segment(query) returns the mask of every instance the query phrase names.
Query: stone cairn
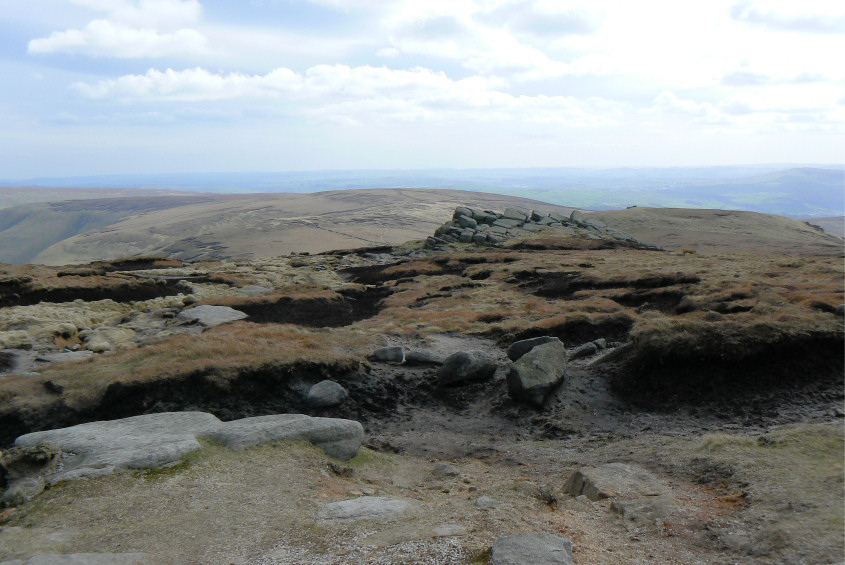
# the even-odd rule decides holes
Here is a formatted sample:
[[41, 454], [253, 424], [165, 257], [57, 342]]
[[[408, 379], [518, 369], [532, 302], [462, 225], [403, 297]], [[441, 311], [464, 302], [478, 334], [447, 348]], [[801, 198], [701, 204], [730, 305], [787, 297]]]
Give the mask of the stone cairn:
[[452, 220], [445, 223], [436, 230], [433, 236], [427, 238], [426, 247], [435, 248], [455, 243], [474, 244], [480, 246], [492, 246], [519, 235], [549, 230], [556, 232], [589, 239], [609, 239], [628, 242], [638, 246], [647, 247], [632, 235], [609, 227], [600, 221], [587, 218], [579, 211], [575, 210], [568, 216], [555, 212], [544, 214], [535, 210], [528, 210], [512, 207], [506, 208], [503, 213], [460, 206], [455, 209]]

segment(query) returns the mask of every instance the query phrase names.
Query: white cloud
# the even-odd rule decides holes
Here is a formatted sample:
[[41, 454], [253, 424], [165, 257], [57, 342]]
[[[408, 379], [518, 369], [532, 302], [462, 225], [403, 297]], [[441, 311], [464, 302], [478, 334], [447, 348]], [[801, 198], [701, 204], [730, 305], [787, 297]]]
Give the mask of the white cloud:
[[734, 5], [730, 10], [731, 17], [738, 21], [775, 31], [833, 34], [845, 34], [845, 9], [841, 2], [810, 0], [797, 3], [793, 1], [774, 1], [770, 0], [760, 7], [761, 2], [757, 2], [750, 0], [742, 0]]
[[53, 32], [50, 36], [31, 40], [27, 46], [30, 54], [76, 53], [94, 56], [127, 58], [158, 57], [169, 55], [195, 55], [210, 53], [207, 37], [197, 30], [183, 26], [198, 22], [203, 7], [195, 0], [71, 0], [75, 3], [97, 11], [107, 12], [106, 18], [93, 20], [81, 29], [71, 29]]
[[565, 96], [518, 96], [505, 92], [506, 82], [498, 78], [477, 76], [455, 81], [443, 73], [419, 67], [403, 70], [369, 66], [317, 65], [300, 74], [286, 68], [279, 68], [264, 75], [218, 74], [199, 68], [181, 71], [152, 69], [143, 75], [129, 75], [92, 84], [76, 83], [73, 88], [89, 99], [113, 99], [136, 102], [177, 101], [204, 101], [243, 98], [281, 99], [298, 105], [305, 115], [347, 123], [367, 121], [445, 121], [449, 120], [500, 121], [518, 120], [545, 123], [565, 123], [574, 127], [611, 123], [624, 114], [617, 104], [599, 99], [582, 100]]

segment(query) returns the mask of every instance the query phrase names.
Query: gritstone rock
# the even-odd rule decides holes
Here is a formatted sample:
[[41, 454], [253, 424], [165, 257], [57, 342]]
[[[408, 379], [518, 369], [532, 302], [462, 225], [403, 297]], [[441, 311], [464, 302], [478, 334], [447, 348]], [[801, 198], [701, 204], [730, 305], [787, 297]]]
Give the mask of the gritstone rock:
[[578, 210], [573, 210], [571, 214], [570, 215], [570, 220], [575, 223], [579, 225], [583, 224], [584, 222], [584, 218], [582, 213]]
[[457, 218], [457, 222], [461, 228], [477, 228], [477, 221], [472, 218], [464, 216], [460, 216]]
[[400, 516], [410, 509], [410, 503], [401, 500], [384, 497], [367, 496], [349, 500], [330, 503], [319, 510], [316, 517], [321, 520], [378, 520], [394, 518]]
[[498, 365], [497, 359], [492, 355], [480, 350], [461, 352], [453, 354], [446, 358], [443, 364], [438, 371], [440, 385], [448, 385], [490, 379], [494, 374]]
[[437, 365], [442, 365], [443, 361], [444, 360], [427, 351], [409, 351], [405, 353], [405, 364], [412, 366]]
[[354, 456], [363, 441], [363, 427], [356, 421], [328, 418], [316, 418], [295, 414], [271, 415], [226, 422], [222, 422], [211, 414], [200, 412], [172, 412], [142, 415], [118, 420], [93, 422], [60, 429], [27, 434], [17, 438], [15, 445], [20, 448], [50, 446], [67, 454], [63, 468], [48, 478], [48, 484], [77, 477], [109, 474], [120, 468], [156, 468], [177, 462], [189, 453], [201, 448], [198, 438], [210, 438], [230, 447], [236, 449], [271, 441], [302, 440], [310, 441], [329, 455], [341, 459], [348, 459]]
[[465, 207], [457, 207], [453, 215], [453, 219], [457, 220], [459, 217], [463, 216], [468, 217], [472, 217], [472, 209]]
[[662, 494], [662, 486], [658, 478], [643, 469], [622, 463], [612, 463], [593, 468], [582, 468], [571, 475], [564, 485], [563, 491], [573, 496], [585, 495], [592, 501], [624, 495], [645, 496], [654, 496]]
[[377, 349], [371, 356], [372, 359], [378, 361], [394, 363], [402, 363], [405, 359], [405, 355], [403, 347], [399, 346], [392, 347], [385, 347]]
[[436, 477], [456, 477], [460, 475], [460, 473], [457, 468], [450, 464], [445, 462], [436, 463], [432, 473]]
[[467, 228], [462, 231], [460, 235], [459, 241], [462, 243], [471, 243], [475, 232], [471, 229]]
[[530, 213], [527, 211], [519, 208], [508, 207], [504, 211], [501, 218], [508, 219], [517, 220], [518, 222], [523, 223], [528, 219]]
[[473, 243], [478, 244], [478, 245], [486, 243], [487, 239], [487, 235], [483, 233], [476, 233], [473, 237], [472, 239]]
[[491, 497], [485, 495], [478, 498], [476, 502], [476, 506], [480, 509], [486, 510], [496, 508], [499, 504], [499, 502]]
[[518, 227], [522, 224], [522, 222], [514, 219], [503, 218], [497, 220], [492, 224], [494, 227], [498, 227], [506, 229], [510, 229]]
[[536, 346], [551, 342], [561, 342], [557, 337], [549, 336], [541, 336], [539, 337], [531, 338], [517, 341], [511, 344], [507, 351], [507, 356], [513, 361], [517, 360]]
[[330, 380], [324, 380], [311, 387], [307, 394], [307, 399], [308, 405], [316, 408], [337, 406], [345, 402], [348, 397], [348, 392], [339, 384]]
[[180, 312], [177, 317], [181, 320], [188, 321], [193, 321], [204, 326], [213, 326], [227, 322], [239, 320], [246, 318], [247, 314], [229, 307], [221, 306], [202, 305]]
[[542, 406], [546, 398], [563, 379], [566, 373], [566, 352], [563, 343], [559, 341], [551, 342], [536, 346], [513, 364], [507, 376], [507, 383], [510, 396], [516, 400], [528, 402], [538, 407]]
[[491, 552], [491, 565], [572, 565], [571, 540], [544, 533], [522, 533], [499, 538], [494, 542]]
[[569, 356], [569, 360], [574, 360], [585, 357], [588, 357], [597, 353], [598, 348], [596, 344], [592, 342], [587, 343], [582, 345], [575, 349]]

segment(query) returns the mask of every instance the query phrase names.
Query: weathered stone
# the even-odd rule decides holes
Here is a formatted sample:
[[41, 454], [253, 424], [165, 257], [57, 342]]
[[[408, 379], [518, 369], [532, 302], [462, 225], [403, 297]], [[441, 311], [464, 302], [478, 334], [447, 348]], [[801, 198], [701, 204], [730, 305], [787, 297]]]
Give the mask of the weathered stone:
[[549, 217], [545, 217], [535, 221], [537, 224], [543, 226], [548, 226], [557, 223], [554, 220]]
[[467, 527], [457, 524], [442, 524], [432, 529], [431, 536], [436, 538], [441, 537], [459, 537], [467, 534]]
[[386, 347], [380, 348], [374, 351], [371, 357], [374, 360], [383, 362], [398, 363], [402, 363], [405, 359], [405, 353], [403, 347], [399, 346], [393, 346], [391, 347]]
[[450, 464], [445, 462], [439, 462], [435, 464], [432, 474], [436, 477], [456, 477], [461, 475], [457, 468]]
[[507, 356], [513, 361], [517, 360], [536, 346], [551, 342], [560, 342], [559, 338], [551, 336], [541, 336], [539, 337], [532, 338], [516, 341], [510, 345], [507, 351]]
[[545, 533], [521, 533], [497, 539], [492, 545], [490, 565], [572, 565], [571, 540]]
[[592, 468], [583, 468], [578, 470], [569, 477], [563, 487], [563, 491], [573, 496], [584, 495], [593, 501], [624, 495], [654, 496], [662, 493], [662, 487], [659, 480], [650, 473], [640, 468], [620, 463], [611, 463]]
[[459, 216], [456, 221], [461, 228], [477, 228], [477, 221], [471, 217], [463, 216]]
[[533, 232], [535, 233], [540, 231], [544, 228], [543, 227], [538, 225], [532, 224], [526, 224], [521, 228], [524, 230], [528, 232]]
[[845, 304], [841, 304], [836, 307], [835, 313], [836, 315], [841, 317], [845, 317]]
[[504, 210], [502, 217], [504, 219], [510, 219], [519, 221], [520, 223], [524, 223], [529, 218], [530, 212], [526, 210], [519, 208], [509, 207]]
[[543, 219], [545, 219], [543, 215], [536, 211], [532, 211], [530, 215], [530, 220], [534, 222], [538, 222]]
[[297, 414], [271, 415], [227, 422], [222, 422], [211, 414], [200, 412], [170, 412], [144, 415], [110, 421], [92, 422], [62, 429], [31, 433], [17, 438], [15, 445], [23, 449], [49, 446], [67, 454], [62, 470], [47, 476], [48, 484], [83, 476], [93, 476], [109, 474], [120, 468], [149, 468], [162, 467], [180, 460], [187, 454], [200, 448], [199, 438], [207, 437], [236, 449], [268, 441], [301, 440], [310, 441], [329, 455], [341, 459], [348, 459], [354, 456], [363, 441], [363, 428], [358, 422], [331, 418], [314, 418]]
[[487, 234], [481, 233], [476, 233], [473, 237], [472, 239], [473, 243], [478, 244], [476, 245], [481, 245], [487, 242]]
[[404, 361], [406, 365], [414, 366], [437, 365], [442, 365], [443, 361], [444, 360], [427, 351], [407, 351], [405, 354], [405, 359]]
[[453, 219], [457, 220], [460, 216], [468, 217], [472, 218], [472, 210], [467, 207], [460, 206], [455, 209], [455, 211], [453, 215]]
[[495, 226], [495, 225], [490, 227], [489, 232], [491, 234], [496, 235], [500, 235], [504, 236], [507, 232], [507, 228], [500, 226]]
[[406, 501], [384, 497], [367, 496], [354, 499], [330, 503], [319, 510], [316, 517], [321, 520], [382, 520], [396, 518], [407, 512], [412, 506]]
[[604, 338], [601, 338], [594, 340], [593, 343], [599, 350], [605, 350], [607, 347], [607, 340]]
[[22, 505], [28, 502], [43, 491], [47, 485], [45, 481], [41, 476], [30, 477], [19, 479], [10, 483], [0, 498], [0, 505], [13, 507]]
[[595, 343], [589, 342], [578, 347], [569, 354], [568, 358], [570, 361], [594, 355], [598, 349]]
[[462, 243], [468, 243], [472, 242], [472, 239], [475, 233], [473, 230], [468, 228], [463, 230], [460, 235], [459, 240]]
[[190, 309], [184, 310], [178, 314], [177, 318], [184, 321], [194, 322], [204, 326], [215, 326], [224, 323], [243, 319], [248, 317], [246, 313], [236, 310], [232, 308], [223, 306], [202, 305]]
[[515, 228], [521, 226], [523, 222], [519, 220], [504, 218], [496, 220], [492, 225], [495, 227], [499, 227], [501, 228], [510, 229]]
[[552, 212], [550, 213], [549, 214], [549, 218], [556, 222], [563, 224], [568, 223], [569, 219], [570, 218], [562, 214], [556, 212]]
[[578, 210], [573, 210], [571, 214], [569, 219], [573, 222], [579, 225], [583, 224], [584, 220], [584, 217], [582, 212]]
[[492, 244], [497, 244], [501, 242], [502, 240], [500, 236], [496, 234], [490, 233], [486, 235], [487, 241], [487, 243]]
[[284, 414], [253, 417], [224, 423], [219, 429], [203, 435], [236, 450], [264, 443], [282, 441], [308, 441], [330, 456], [342, 460], [348, 460], [356, 455], [364, 439], [363, 425], [356, 421], [343, 419], [310, 417], [296, 414]]
[[25, 560], [16, 559], [16, 560], [2, 562], [0, 565], [143, 565], [149, 562], [146, 554], [140, 553], [80, 553], [78, 554], [44, 554], [35, 556]]
[[566, 352], [562, 342], [558, 341], [536, 346], [513, 364], [507, 376], [507, 383], [510, 396], [516, 400], [528, 402], [538, 407], [542, 406], [546, 398], [560, 383], [566, 375]]
[[438, 371], [440, 385], [452, 385], [467, 382], [485, 380], [493, 377], [498, 365], [498, 360], [491, 354], [478, 350], [455, 353], [446, 358], [443, 364]]
[[485, 224], [491, 225], [500, 218], [496, 214], [490, 213], [488, 212], [481, 221]]
[[346, 389], [336, 382], [329, 380], [324, 380], [310, 387], [306, 399], [309, 406], [317, 408], [338, 406], [347, 400], [348, 396]]

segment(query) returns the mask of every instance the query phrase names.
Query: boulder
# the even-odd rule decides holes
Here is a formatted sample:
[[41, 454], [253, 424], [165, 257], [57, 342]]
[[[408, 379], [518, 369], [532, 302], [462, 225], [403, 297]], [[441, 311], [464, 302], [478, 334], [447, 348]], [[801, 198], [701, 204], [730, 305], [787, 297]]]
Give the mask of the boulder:
[[232, 308], [223, 306], [202, 305], [190, 309], [184, 310], [178, 314], [177, 318], [187, 322], [194, 322], [206, 327], [215, 326], [224, 323], [243, 319], [248, 317], [246, 313], [236, 310]]
[[629, 499], [615, 499], [611, 502], [610, 510], [622, 517], [625, 525], [629, 529], [650, 528], [656, 526], [662, 526], [665, 522], [678, 508], [676, 500], [666, 494], [658, 496], [651, 496]]
[[516, 220], [520, 223], [523, 223], [529, 219], [530, 212], [519, 208], [509, 207], [504, 210], [501, 218], [506, 219]]
[[532, 211], [530, 215], [530, 220], [534, 222], [538, 222], [544, 219], [544, 216], [536, 211]]
[[17, 559], [0, 563], [0, 565], [143, 565], [149, 562], [147, 555], [142, 553], [79, 553], [77, 554], [47, 554], [37, 555], [25, 560]]
[[328, 380], [324, 380], [310, 387], [306, 398], [308, 405], [315, 408], [332, 407], [337, 406], [345, 402], [348, 397], [348, 393], [344, 387], [334, 381]]
[[524, 230], [530, 232], [534, 232], [534, 233], [542, 231], [543, 227], [543, 226], [538, 225], [534, 224], [526, 224], [521, 228]]
[[463, 230], [460, 234], [459, 241], [462, 243], [471, 243], [473, 238], [475, 234], [474, 230], [468, 228]]
[[498, 361], [494, 355], [479, 350], [454, 353], [446, 358], [443, 364], [438, 371], [439, 384], [444, 385], [451, 385], [488, 379], [492, 378], [498, 366]]
[[477, 233], [472, 237], [472, 242], [478, 245], [481, 245], [487, 242], [487, 235], [483, 233]]
[[501, 242], [502, 240], [500, 235], [492, 233], [488, 233], [486, 236], [487, 243], [492, 244], [497, 244]]
[[568, 357], [570, 361], [582, 358], [591, 356], [597, 353], [598, 349], [597, 345], [592, 342], [588, 342], [578, 347], [570, 353]]
[[552, 218], [548, 217], [544, 217], [537, 220], [536, 221], [537, 224], [543, 226], [547, 226], [558, 223], [559, 222], [555, 222]]
[[411, 508], [410, 504], [406, 501], [384, 497], [367, 496], [328, 504], [318, 511], [317, 518], [321, 520], [380, 520], [396, 518], [401, 516]]
[[845, 304], [841, 304], [837, 306], [835, 310], [835, 314], [840, 317], [845, 317]]
[[621, 463], [611, 463], [592, 468], [583, 468], [578, 470], [569, 477], [563, 487], [563, 491], [575, 497], [584, 495], [591, 501], [620, 496], [655, 496], [663, 494], [661, 482], [653, 475], [647, 471], [638, 467]]
[[461, 228], [477, 228], [477, 221], [471, 217], [463, 216], [459, 216], [456, 221]]
[[486, 495], [484, 495], [479, 497], [476, 501], [476, 507], [483, 510], [487, 510], [495, 508], [500, 504], [496, 499]]
[[472, 217], [472, 210], [467, 207], [460, 206], [455, 209], [455, 211], [453, 215], [453, 219], [456, 220], [460, 217]]
[[541, 336], [539, 337], [531, 338], [517, 341], [508, 346], [507, 355], [512, 361], [516, 361], [526, 353], [538, 345], [551, 342], [561, 342], [557, 337], [549, 336]]
[[409, 351], [405, 353], [405, 364], [411, 366], [442, 365], [443, 361], [444, 360], [427, 351]]
[[403, 347], [399, 346], [395, 346], [391, 347], [386, 347], [380, 348], [373, 352], [371, 359], [382, 362], [397, 363], [401, 363], [405, 361], [405, 353]]
[[598, 350], [605, 350], [607, 347], [607, 340], [604, 338], [595, 339], [592, 343], [596, 346]]
[[562, 214], [554, 212], [549, 213], [549, 218], [555, 222], [559, 223], [564, 224], [568, 223], [570, 218]]
[[582, 212], [578, 210], [573, 210], [571, 214], [569, 219], [574, 223], [581, 226], [584, 222], [584, 217]]
[[490, 563], [492, 565], [573, 565], [570, 539], [544, 533], [521, 533], [497, 539], [492, 545]]
[[47, 477], [47, 484], [78, 477], [110, 474], [120, 468], [156, 468], [179, 462], [185, 455], [201, 448], [198, 438], [209, 438], [235, 449], [240, 449], [268, 441], [303, 440], [310, 441], [329, 455], [341, 459], [348, 459], [354, 456], [363, 441], [363, 427], [356, 421], [328, 418], [317, 418], [296, 414], [270, 415], [226, 422], [222, 422], [211, 414], [200, 412], [169, 412], [143, 415], [116, 420], [92, 422], [66, 428], [27, 434], [16, 439], [15, 446], [20, 448], [51, 447], [64, 452], [63, 468]]
[[39, 355], [34, 359], [37, 361], [47, 363], [55, 363], [73, 361], [84, 360], [91, 356], [93, 352], [89, 350], [81, 350], [79, 351], [67, 351], [47, 353]]
[[508, 391], [511, 397], [519, 401], [523, 401], [541, 407], [547, 397], [560, 383], [566, 375], [566, 351], [563, 343], [559, 341], [551, 342], [536, 346], [517, 360], [512, 366], [507, 376]]

